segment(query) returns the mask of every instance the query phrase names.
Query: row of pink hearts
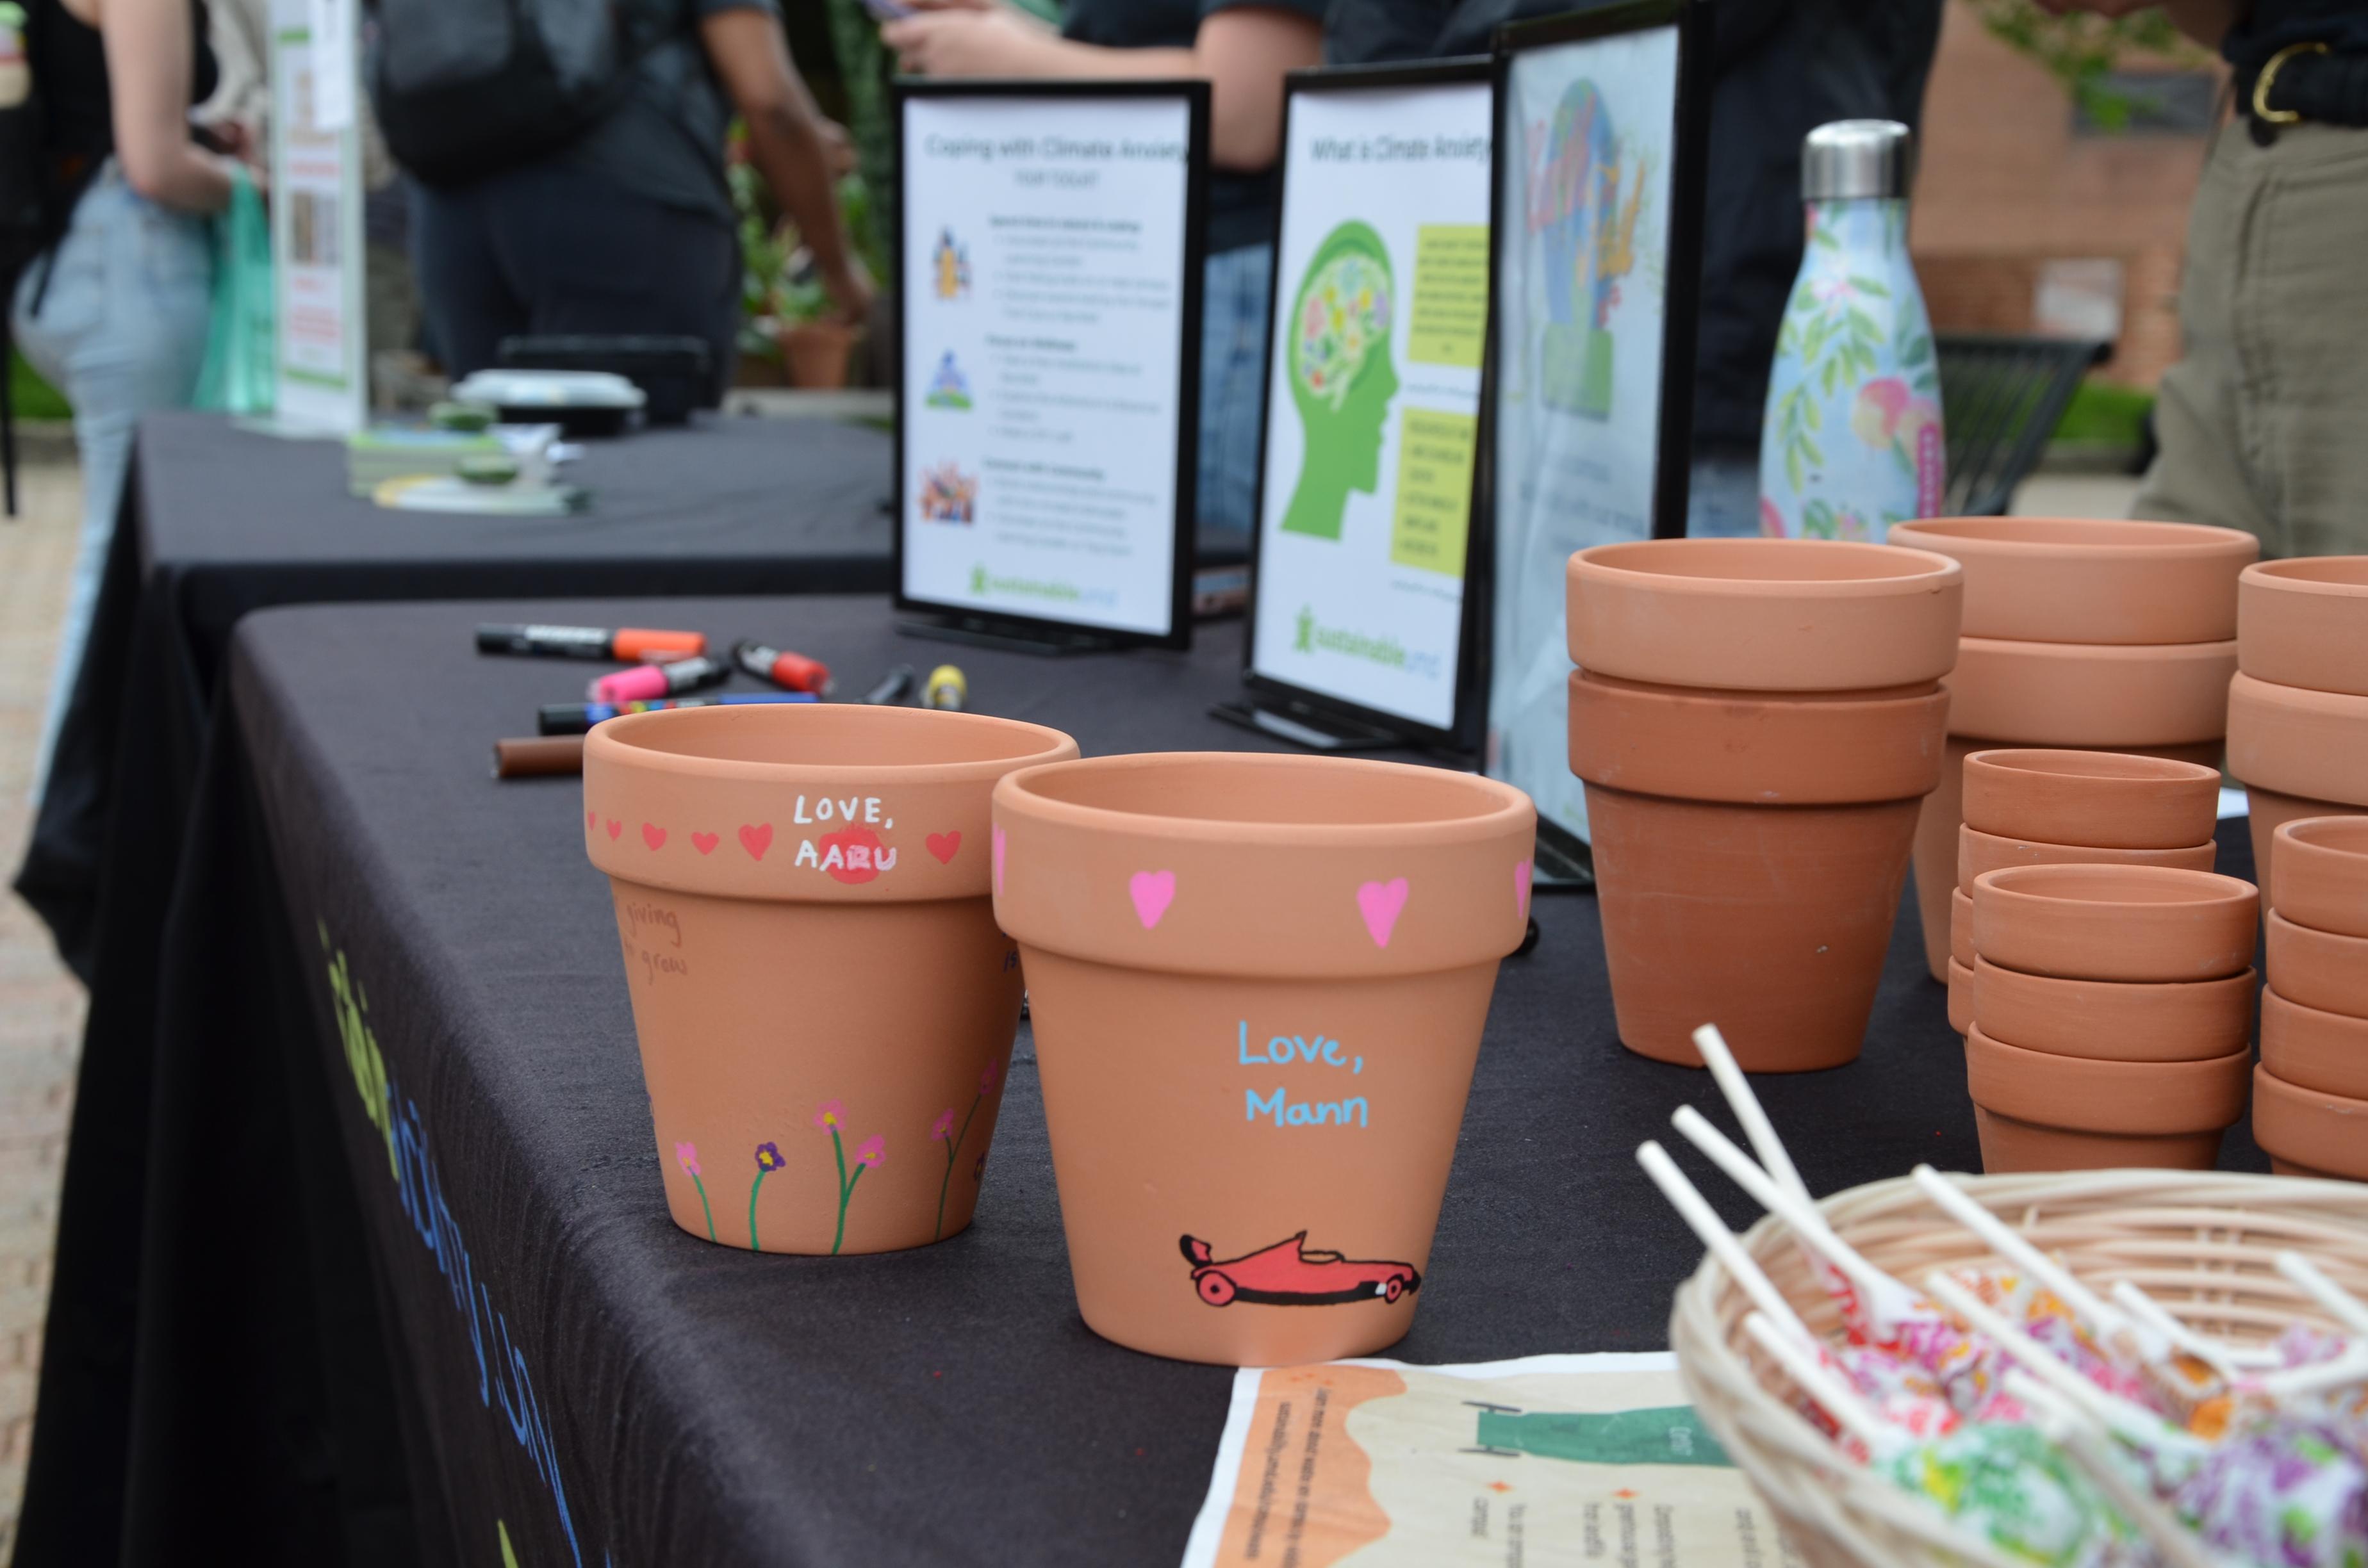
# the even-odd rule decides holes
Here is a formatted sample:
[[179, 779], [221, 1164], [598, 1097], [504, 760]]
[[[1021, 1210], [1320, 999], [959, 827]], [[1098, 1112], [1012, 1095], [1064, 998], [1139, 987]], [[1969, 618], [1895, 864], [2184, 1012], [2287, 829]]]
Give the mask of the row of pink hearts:
[[[1400, 876], [1385, 881], [1366, 881], [1358, 886], [1356, 896], [1361, 916], [1376, 946], [1386, 948], [1409, 895], [1408, 880]], [[1129, 881], [1129, 896], [1143, 927], [1156, 929], [1176, 897], [1177, 879], [1172, 869], [1133, 872]], [[773, 828], [769, 824], [740, 826], [737, 836], [752, 858], [761, 860], [772, 843]], [[1007, 850], [1006, 832], [999, 825], [992, 829], [992, 875], [996, 894], [1002, 894]], [[928, 848], [942, 863], [950, 863], [961, 846], [962, 835], [956, 831], [927, 835]], [[1525, 859], [1513, 868], [1518, 915], [1526, 918], [1533, 865]], [[645, 845], [654, 851], [663, 847], [668, 837], [667, 830], [644, 822], [641, 831]], [[689, 836], [700, 854], [711, 854], [720, 841], [720, 835], [695, 832]], [[621, 835], [622, 824], [619, 819], [607, 819], [606, 827], [612, 841]], [[598, 813], [586, 811], [587, 830], [598, 824]]]

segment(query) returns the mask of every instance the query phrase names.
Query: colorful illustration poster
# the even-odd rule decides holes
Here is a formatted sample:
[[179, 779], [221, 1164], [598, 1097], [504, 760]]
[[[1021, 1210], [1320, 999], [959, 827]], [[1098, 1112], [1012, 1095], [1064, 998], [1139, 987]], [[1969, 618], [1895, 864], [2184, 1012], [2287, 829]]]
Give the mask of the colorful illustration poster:
[[1496, 1363], [1425, 1367], [1379, 1359], [1239, 1371], [1208, 1498], [1189, 1540], [1182, 1568], [1467, 1568], [1679, 1564], [1687, 1568], [1781, 1568], [1802, 1561], [1688, 1403], [1669, 1353], [1543, 1356]]
[[1278, 248], [1275, 328], [1270, 349], [1252, 665], [1256, 674], [1442, 731], [1453, 723], [1459, 681], [1464, 568], [1486, 325], [1491, 92], [1485, 81], [1297, 91], [1292, 97]]
[[903, 101], [903, 593], [922, 604], [1162, 636], [1173, 631], [1176, 528], [1192, 524], [1178, 516], [1178, 460], [1189, 425], [1181, 390], [1185, 351], [1199, 329], [1185, 318], [1190, 106], [1181, 92], [1172, 96], [915, 96]]
[[1574, 551], [1600, 543], [1650, 537], [1660, 467], [1662, 381], [1679, 62], [1679, 30], [1673, 25], [1538, 47], [1513, 54], [1507, 74], [1497, 281], [1497, 313], [1494, 507], [1497, 546], [1486, 771], [1529, 791], [1544, 821], [1586, 838], [1585, 796], [1568, 764], [1565, 563]]
[[369, 395], [365, 315], [359, 135], [353, 114], [355, 52], [352, 37], [316, 38], [313, 18], [349, 34], [355, 24], [353, 7], [338, 0], [274, 0], [272, 10], [271, 222], [277, 307], [275, 419], [284, 428], [341, 434], [359, 430], [366, 422]]

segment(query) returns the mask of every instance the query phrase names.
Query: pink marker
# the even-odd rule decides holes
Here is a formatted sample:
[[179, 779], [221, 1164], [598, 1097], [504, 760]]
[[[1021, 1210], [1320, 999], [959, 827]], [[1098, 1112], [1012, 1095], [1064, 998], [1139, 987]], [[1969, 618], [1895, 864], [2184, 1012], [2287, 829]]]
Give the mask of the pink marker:
[[617, 703], [663, 699], [722, 683], [732, 673], [729, 665], [706, 656], [696, 656], [672, 663], [645, 665], [612, 673], [590, 682], [587, 695], [595, 702]]

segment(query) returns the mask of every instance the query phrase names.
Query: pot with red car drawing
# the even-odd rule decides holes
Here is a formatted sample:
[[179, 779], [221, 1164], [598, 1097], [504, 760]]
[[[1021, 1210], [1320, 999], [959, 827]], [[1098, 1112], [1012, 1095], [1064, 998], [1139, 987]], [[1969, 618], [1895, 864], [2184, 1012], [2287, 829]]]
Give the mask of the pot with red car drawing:
[[1349, 1259], [1337, 1251], [1308, 1249], [1305, 1231], [1230, 1260], [1216, 1260], [1211, 1244], [1187, 1234], [1180, 1238], [1180, 1251], [1192, 1267], [1191, 1278], [1196, 1292], [1206, 1304], [1222, 1307], [1235, 1301], [1289, 1306], [1335, 1304], [1377, 1300], [1393, 1303], [1421, 1286], [1420, 1275], [1413, 1266], [1400, 1262]]

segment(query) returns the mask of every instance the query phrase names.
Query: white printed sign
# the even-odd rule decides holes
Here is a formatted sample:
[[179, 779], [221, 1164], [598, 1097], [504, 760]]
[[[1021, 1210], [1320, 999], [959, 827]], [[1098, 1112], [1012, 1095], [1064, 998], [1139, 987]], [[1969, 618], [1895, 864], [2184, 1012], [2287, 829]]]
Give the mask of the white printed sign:
[[336, 0], [274, 0], [272, 12], [271, 217], [277, 313], [274, 415], [282, 426], [341, 434], [361, 429], [368, 415], [368, 363], [363, 296], [361, 142], [353, 110], [355, 52], [352, 38], [316, 39], [313, 27], [314, 16], [349, 31], [354, 25], [354, 7]]

